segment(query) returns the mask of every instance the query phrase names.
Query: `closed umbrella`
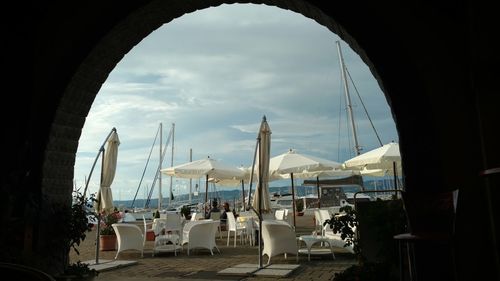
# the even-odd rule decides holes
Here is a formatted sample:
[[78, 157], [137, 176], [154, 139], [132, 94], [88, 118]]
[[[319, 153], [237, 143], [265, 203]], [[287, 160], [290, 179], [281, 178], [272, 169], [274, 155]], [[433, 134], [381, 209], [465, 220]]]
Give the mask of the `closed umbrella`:
[[307, 178], [311, 176], [311, 172], [316, 172], [335, 169], [341, 167], [341, 163], [313, 156], [298, 153], [294, 150], [290, 149], [288, 152], [274, 157], [270, 159], [269, 174], [270, 172], [271, 177], [278, 175], [284, 175], [289, 174], [291, 180], [292, 190], [292, 200], [293, 224], [296, 225], [295, 208], [294, 174], [298, 177]]
[[252, 205], [258, 208], [259, 216], [263, 213], [268, 213], [272, 210], [271, 206], [269, 190], [269, 170], [270, 152], [271, 138], [270, 140], [271, 131], [265, 116], [264, 116], [260, 126], [258, 138], [259, 140], [259, 145], [257, 167], [256, 171], [257, 173], [258, 186], [253, 197]]
[[[113, 200], [111, 188], [111, 185], [114, 179], [117, 165], [118, 147], [120, 143], [116, 130], [116, 128], [113, 128], [106, 138], [104, 142], [100, 148], [91, 170], [84, 192], [84, 196], [86, 193], [90, 179], [96, 163], [100, 155], [104, 152], [102, 159], [101, 174], [100, 187], [96, 199], [96, 209], [99, 214], [97, 217], [96, 246], [96, 257], [95, 264], [99, 264], [99, 240], [101, 216], [100, 213], [104, 211], [106, 213], [112, 212], [114, 208], [113, 205]], [[103, 148], [107, 142], [107, 149]]]
[[118, 147], [120, 143], [117, 133], [113, 131], [108, 139], [107, 143], [107, 147], [103, 158], [102, 173], [100, 188], [97, 195], [98, 209], [100, 212], [104, 211], [107, 213], [112, 212], [114, 208], [113, 203], [113, 198], [112, 194], [111, 185], [114, 179], [117, 165]]
[[[257, 173], [258, 185], [252, 200], [252, 209], [258, 213], [259, 217], [259, 249], [258, 253], [259, 263], [259, 269], [263, 268], [262, 263], [262, 227], [263, 213], [267, 213], [271, 211], [271, 205], [269, 193], [269, 163], [270, 159], [271, 135], [271, 131], [265, 116], [263, 116], [257, 137], [257, 144], [254, 159], [254, 164], [256, 160], [255, 158], [258, 157], [256, 173]], [[253, 174], [253, 168], [250, 177], [250, 182], [252, 182]], [[257, 207], [257, 210], [254, 208]]]

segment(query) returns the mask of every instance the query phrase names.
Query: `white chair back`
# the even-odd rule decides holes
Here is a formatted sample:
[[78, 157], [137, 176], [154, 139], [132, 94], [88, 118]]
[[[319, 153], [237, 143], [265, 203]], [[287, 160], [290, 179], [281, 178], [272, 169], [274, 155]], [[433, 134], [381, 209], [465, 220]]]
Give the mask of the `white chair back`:
[[210, 219], [216, 220], [220, 220], [221, 212], [211, 212], [210, 215]]
[[165, 231], [168, 232], [175, 232], [179, 235], [182, 229], [182, 221], [181, 214], [177, 213], [168, 213], [167, 216], [165, 224]]
[[217, 230], [217, 222], [212, 220], [200, 220], [202, 221], [188, 222], [183, 229], [183, 238], [182, 245], [187, 244], [188, 246], [187, 252], [190, 256], [190, 249], [201, 248], [208, 249], [213, 256], [213, 248], [215, 248], [220, 252], [216, 244], [215, 237]]
[[295, 232], [291, 226], [288, 223], [280, 221], [264, 220], [262, 223], [262, 236], [264, 247], [261, 255], [268, 255], [268, 260], [267, 264], [269, 264], [272, 257], [281, 254], [285, 254], [285, 258], [287, 257], [286, 254], [291, 254], [296, 255], [297, 261], [298, 263], [298, 245]]
[[120, 252], [127, 250], [136, 250], [141, 252], [141, 257], [143, 257], [143, 251], [145, 243], [146, 238], [142, 231], [138, 226], [134, 224], [124, 223], [116, 223], [112, 225], [117, 237], [118, 249], [115, 256], [115, 260], [117, 258]]
[[278, 220], [284, 220], [285, 218], [285, 210], [283, 209], [279, 209], [281, 210], [276, 210], [275, 213], [275, 219]]
[[236, 240], [238, 235], [240, 235], [240, 240], [242, 244], [243, 242], [243, 235], [246, 229], [246, 223], [241, 223], [237, 221], [232, 212], [227, 212], [227, 241], [227, 246], [229, 246], [230, 239], [232, 231], [234, 234], [234, 247], [236, 247]]

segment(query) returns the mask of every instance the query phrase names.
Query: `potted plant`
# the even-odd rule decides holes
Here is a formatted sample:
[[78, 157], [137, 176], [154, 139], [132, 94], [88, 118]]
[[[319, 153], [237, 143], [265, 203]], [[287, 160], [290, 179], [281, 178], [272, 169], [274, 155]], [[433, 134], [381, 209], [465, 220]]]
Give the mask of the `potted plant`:
[[339, 209], [340, 213], [325, 221], [324, 225], [329, 224], [334, 233], [340, 233], [341, 237], [346, 243], [346, 245], [353, 245], [353, 249], [358, 260], [358, 264], [353, 265], [342, 272], [335, 274], [332, 280], [335, 281], [356, 281], [360, 280], [369, 281], [384, 280], [393, 281], [397, 280], [396, 276], [391, 273], [391, 266], [389, 262], [372, 261], [368, 261], [361, 251], [359, 240], [353, 229], [358, 227], [358, 213], [350, 206], [344, 206]]
[[[90, 198], [85, 198], [77, 189], [73, 196], [73, 203], [69, 212], [65, 211], [61, 212], [60, 216], [67, 216], [64, 220], [68, 222], [67, 227], [61, 228], [62, 238], [67, 248], [68, 253], [72, 248], [79, 256], [79, 251], [77, 247], [81, 242], [85, 240], [87, 232], [91, 231], [93, 226], [89, 219], [89, 217], [95, 216], [95, 213], [91, 211], [92, 204], [95, 200], [95, 194], [92, 194]], [[92, 280], [97, 276], [99, 272], [89, 267], [89, 264], [78, 261], [77, 262], [66, 265], [63, 273], [57, 276], [55, 276], [56, 280]]]
[[99, 249], [103, 251], [116, 250], [116, 245], [117, 239], [116, 234], [111, 224], [118, 223], [121, 219], [121, 214], [116, 210], [110, 213], [104, 212], [100, 214], [101, 218], [99, 236]]

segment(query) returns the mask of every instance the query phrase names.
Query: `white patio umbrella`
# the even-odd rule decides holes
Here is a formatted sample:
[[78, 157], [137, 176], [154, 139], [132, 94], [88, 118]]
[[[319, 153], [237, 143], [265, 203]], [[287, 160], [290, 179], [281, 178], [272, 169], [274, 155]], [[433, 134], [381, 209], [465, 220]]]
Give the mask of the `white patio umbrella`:
[[397, 175], [401, 173], [401, 157], [398, 143], [392, 142], [357, 156], [344, 162], [342, 166], [345, 169], [359, 169], [362, 174], [377, 176], [383, 176], [387, 174], [392, 174], [395, 178], [395, 185], [397, 189], [396, 179]]
[[113, 203], [113, 198], [112, 194], [111, 185], [114, 179], [117, 165], [118, 147], [120, 143], [116, 130], [114, 130], [109, 137], [107, 143], [107, 147], [104, 154], [103, 159], [101, 179], [100, 188], [97, 195], [98, 204], [97, 204], [99, 212], [104, 211], [108, 213], [113, 211], [114, 208]]
[[293, 222], [294, 226], [296, 225], [295, 208], [294, 174], [298, 177], [307, 178], [311, 176], [310, 172], [316, 172], [335, 169], [336, 168], [340, 168], [342, 164], [337, 162], [313, 156], [298, 153], [294, 150], [290, 149], [288, 152], [274, 157], [270, 159], [269, 173], [271, 177], [278, 175], [284, 175], [289, 174], [292, 186], [292, 202]]
[[216, 180], [239, 180], [243, 178], [245, 174], [243, 170], [223, 163], [223, 162], [207, 157], [207, 158], [186, 163], [160, 170], [161, 173], [171, 176], [182, 178], [198, 178], [205, 177], [206, 181], [205, 203], [208, 203], [208, 188], [209, 178], [212, 178]]
[[221, 179], [209, 178], [209, 182], [213, 182], [218, 185], [224, 187], [235, 187], [241, 185], [242, 191], [242, 206], [244, 210], [245, 208], [245, 190], [244, 185], [249, 183], [250, 181], [250, 172], [249, 168], [245, 167], [239, 167], [238, 169], [243, 170], [244, 174], [242, 179]]

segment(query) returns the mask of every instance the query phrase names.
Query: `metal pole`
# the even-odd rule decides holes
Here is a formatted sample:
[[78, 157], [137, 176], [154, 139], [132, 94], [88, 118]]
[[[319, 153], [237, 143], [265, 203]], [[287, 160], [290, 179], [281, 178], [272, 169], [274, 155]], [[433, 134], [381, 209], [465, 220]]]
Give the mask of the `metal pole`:
[[259, 210], [259, 269], [263, 268], [262, 253], [263, 249], [262, 248], [262, 218], [263, 220], [262, 211], [262, 205], [263, 201], [262, 194], [262, 178], [263, 180], [262, 173], [262, 153], [260, 131], [259, 133], [259, 137], [257, 138], [257, 142], [259, 150], [259, 184], [258, 188], [259, 204], [258, 208]]
[[[162, 124], [160, 121], [160, 132], [159, 151], [159, 157], [160, 161], [159, 166], [159, 172], [161, 169], [163, 158], [163, 153], [162, 144], [163, 140], [162, 133]], [[161, 211], [162, 205], [162, 176], [160, 172], [158, 176], [159, 189], [158, 202], [158, 206], [157, 210], [160, 211]]]
[[[97, 202], [97, 223], [96, 242], [96, 255], [95, 264], [99, 264], [99, 258], [100, 238], [99, 240], [100, 232], [100, 227], [101, 215], [100, 210], [102, 198], [102, 195], [99, 191], [98, 195], [99, 194]], [[101, 170], [100, 185], [100, 189], [101, 187], [103, 179], [103, 175], [104, 159], [104, 153], [105, 151], [104, 146], [101, 148], [103, 156], [101, 162]]]
[[[175, 123], [172, 123], [172, 136], [171, 155], [171, 167], [173, 167], [174, 155], [174, 149], [175, 131]], [[170, 177], [170, 181], [169, 200], [169, 207], [171, 206], [172, 202], [173, 192], [172, 188], [173, 182], [173, 176]]]
[[208, 201], [208, 187], [209, 181], [208, 183], [209, 177], [207, 173], [206, 176], [206, 190], [205, 195], [204, 212], [204, 216], [206, 219], [207, 215], [207, 207], [206, 205]]
[[320, 191], [320, 187], [319, 176], [317, 176], [316, 179], [317, 186], [318, 202], [318, 208], [322, 207], [321, 206], [320, 200], [321, 196]]
[[[189, 181], [189, 202], [191, 205], [192, 201], [192, 178], [190, 178]], [[189, 161], [192, 162], [192, 148], [190, 148], [190, 152]]]
[[293, 221], [294, 230], [296, 226], [296, 217], [295, 210], [296, 212], [295, 201], [295, 197], [294, 182], [293, 173], [290, 173], [291, 178], [292, 198], [292, 203]]
[[93, 164], [91, 170], [89, 174], [88, 180], [86, 182], [85, 188], [83, 193], [83, 197], [85, 197], [86, 192], [88, 188], [88, 183], [89, 183], [94, 169], [97, 161], [100, 155], [104, 150], [104, 147], [109, 138], [113, 132], [116, 132], [116, 128], [113, 127], [109, 134], [108, 134], [100, 148]]
[[[396, 163], [397, 162], [393, 161], [393, 165], [394, 181], [394, 189], [397, 190], [398, 190], [397, 179]], [[397, 192], [395, 192], [395, 196], [397, 196]]]
[[252, 165], [250, 178], [249, 189], [249, 200], [248, 205], [251, 205], [251, 195], [253, 179], [254, 169], [256, 160], [257, 150], [259, 146], [260, 140], [260, 131], [257, 138], [255, 149], [254, 152], [254, 156]]
[[244, 185], [244, 181], [242, 178], [241, 182], [242, 186], [242, 200], [243, 200], [242, 202], [243, 210], [247, 210], [245, 208], [245, 192]]

